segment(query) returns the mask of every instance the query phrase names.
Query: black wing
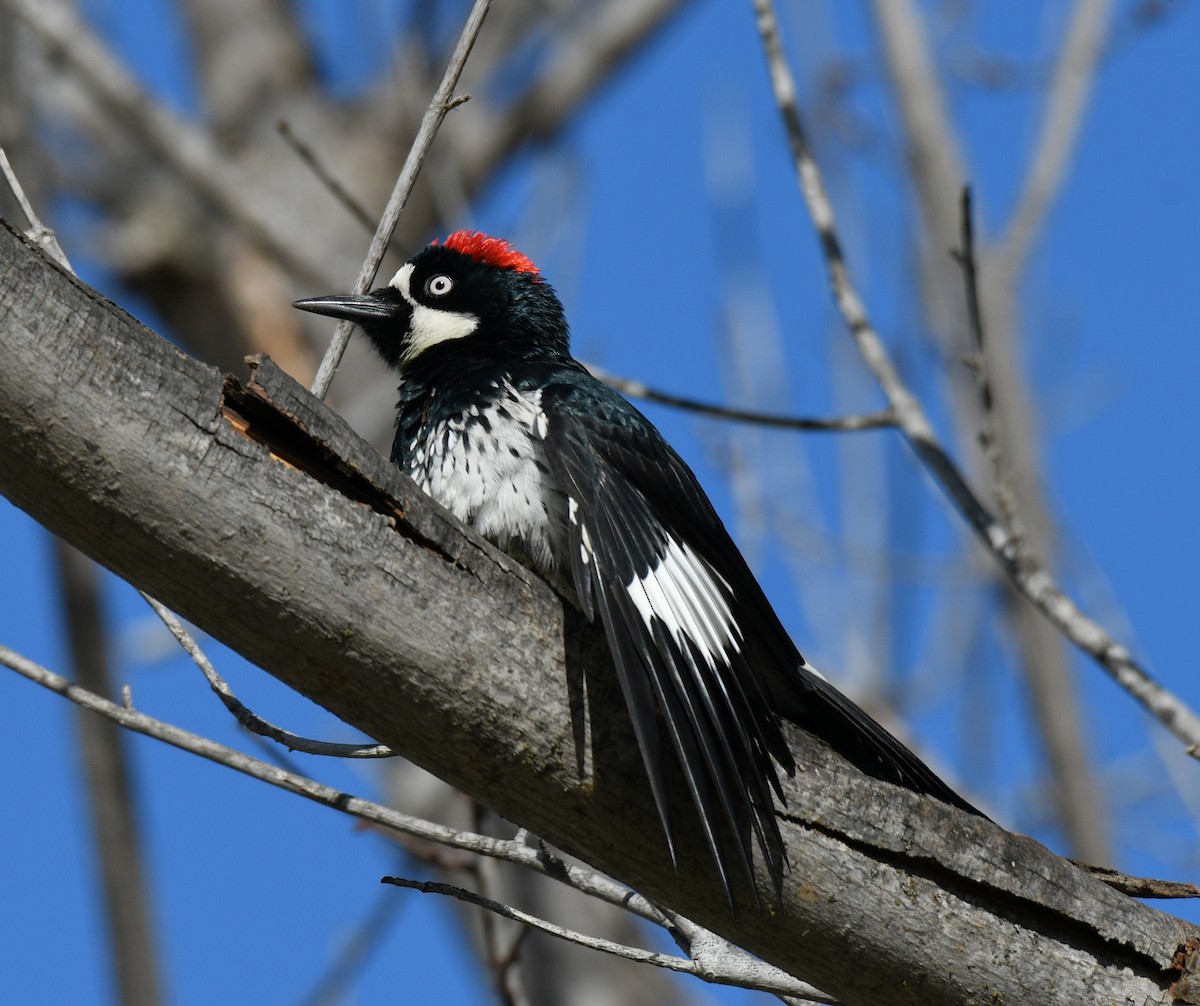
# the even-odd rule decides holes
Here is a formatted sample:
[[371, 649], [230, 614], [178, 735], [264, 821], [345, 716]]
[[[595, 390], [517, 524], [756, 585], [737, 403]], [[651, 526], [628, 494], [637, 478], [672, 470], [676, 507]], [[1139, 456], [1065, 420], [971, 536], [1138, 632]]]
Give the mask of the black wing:
[[804, 663], [692, 472], [645, 417], [614, 392], [585, 375], [572, 372], [542, 389], [543, 434], [550, 467], [568, 496], [568, 560], [581, 606], [589, 619], [601, 618], [668, 842], [674, 850], [656, 711], [661, 713], [727, 893], [734, 868], [753, 881], [752, 852], [757, 843], [777, 891], [782, 880], [784, 854], [771, 791], [783, 798], [776, 765], [791, 774], [796, 767], [780, 725], [781, 715], [829, 742], [838, 752], [870, 774], [974, 811], [903, 745]]

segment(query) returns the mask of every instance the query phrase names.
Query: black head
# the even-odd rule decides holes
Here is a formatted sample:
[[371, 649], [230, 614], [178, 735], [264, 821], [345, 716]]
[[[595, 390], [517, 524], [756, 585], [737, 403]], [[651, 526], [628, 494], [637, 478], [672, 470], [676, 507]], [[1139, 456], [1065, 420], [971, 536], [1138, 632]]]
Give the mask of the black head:
[[461, 230], [421, 251], [397, 272], [389, 284], [364, 295], [327, 296], [295, 301], [296, 308], [358, 323], [387, 364], [401, 371], [426, 361], [501, 362], [516, 359], [556, 359], [568, 356], [568, 329], [559, 299], [531, 261], [503, 240]]

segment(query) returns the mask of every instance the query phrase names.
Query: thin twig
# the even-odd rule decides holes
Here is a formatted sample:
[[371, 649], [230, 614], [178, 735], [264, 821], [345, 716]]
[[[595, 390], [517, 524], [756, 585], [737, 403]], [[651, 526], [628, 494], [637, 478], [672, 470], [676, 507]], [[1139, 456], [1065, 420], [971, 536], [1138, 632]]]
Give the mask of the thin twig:
[[572, 943], [626, 959], [687, 973], [694, 973], [695, 963], [687, 959], [631, 947], [602, 938], [594, 937], [556, 925], [513, 907], [451, 884], [431, 881], [417, 881], [395, 876], [381, 877], [382, 883], [413, 890], [447, 896], [484, 909], [503, 917]]
[[313, 755], [348, 758], [382, 758], [395, 757], [395, 752], [385, 744], [361, 745], [327, 742], [302, 737], [269, 723], [254, 713], [238, 700], [225, 680], [221, 677], [196, 641], [172, 612], [144, 591], [138, 591], [203, 674], [214, 692], [241, 726], [255, 734], [282, 744], [290, 750]]
[[74, 271], [58, 242], [54, 231], [43, 224], [30, 203], [8, 159], [4, 149], [0, 146], [0, 168], [30, 225], [25, 235], [64, 269], [74, 275]]
[[[525, 991], [519, 964], [519, 948], [529, 929], [517, 926], [515, 937], [504, 946], [504, 931], [501, 923], [494, 913], [481, 909], [479, 915], [482, 949], [482, 956], [492, 972], [495, 989], [504, 1006], [528, 1006], [529, 1001]], [[495, 861], [487, 858], [475, 858], [473, 874], [475, 885], [484, 897], [489, 897], [497, 867]], [[471, 800], [472, 822], [477, 832], [484, 833], [486, 809], [481, 803]]]
[[[453, 52], [442, 79], [427, 109], [377, 228], [366, 257], [353, 287], [353, 293], [362, 294], [368, 290], [374, 279], [399, 218], [415, 184], [416, 178], [446, 113], [458, 103], [453, 100], [454, 89], [490, 6], [490, 0], [476, 0]], [[324, 399], [354, 327], [350, 321], [340, 321], [310, 389], [316, 397]]]
[[510, 862], [555, 879], [587, 895], [628, 910], [654, 924], [663, 922], [660, 911], [644, 897], [608, 878], [565, 861], [544, 849], [536, 849], [515, 840], [508, 841], [461, 831], [398, 812], [316, 782], [300, 774], [263, 761], [140, 712], [128, 705], [119, 705], [90, 692], [0, 644], [0, 666], [6, 666], [30, 680], [130, 729], [310, 800], [341, 811], [365, 821], [425, 841]]
[[364, 206], [332, 173], [320, 158], [312, 147], [295, 133], [287, 120], [281, 118], [276, 125], [276, 129], [279, 134], [334, 197], [369, 233], [374, 231], [375, 224]]
[[794, 81], [783, 54], [773, 0], [752, 0], [774, 91], [804, 197], [824, 255], [834, 299], [863, 358], [880, 383], [905, 439], [1014, 584], [1069, 640], [1107, 670], [1116, 681], [1184, 744], [1189, 755], [1200, 758], [1200, 717], [1179, 698], [1154, 680], [1145, 668], [1100, 625], [1085, 615], [1063, 591], [1045, 568], [1032, 556], [1022, 555], [1015, 537], [983, 506], [935, 434], [921, 404], [905, 384], [869, 318], [848, 273], [832, 207], [800, 120]]
[[713, 972], [731, 973], [739, 976], [738, 984], [755, 984], [761, 987], [792, 985], [792, 991], [775, 993], [786, 1001], [818, 1002], [830, 1006], [840, 1006], [840, 1001], [803, 982], [796, 986], [794, 978], [781, 969], [743, 951], [722, 937], [670, 909], [660, 906], [666, 921], [663, 926], [683, 952], [698, 965], [702, 974]]
[[1015, 210], [997, 250], [1004, 269], [1012, 276], [1017, 274], [1061, 187], [1082, 126], [1085, 106], [1094, 80], [1096, 67], [1103, 54], [1112, 0], [1077, 0], [1054, 71], [1037, 145]]
[[[659, 926], [667, 924], [662, 911], [646, 898], [603, 875], [565, 861], [539, 843], [537, 849], [526, 844], [523, 834], [510, 841], [457, 830], [408, 815], [322, 784], [297, 773], [290, 772], [133, 709], [127, 697], [124, 707], [97, 695], [0, 644], [0, 664], [66, 699], [135, 731], [353, 817], [415, 838], [512, 863], [553, 879], [584, 894], [623, 909]], [[748, 953], [732, 947], [732, 951], [743, 956], [740, 968], [750, 972], [763, 963]], [[737, 984], [730, 972], [714, 976], [697, 973], [706, 980], [724, 984]]]
[[892, 409], [869, 413], [830, 418], [793, 417], [720, 406], [660, 391], [639, 381], [612, 374], [589, 363], [586, 367], [594, 377], [625, 395], [716, 418], [775, 428], [810, 431], [849, 432], [894, 427], [896, 423]]
[[988, 363], [983, 316], [979, 292], [978, 263], [975, 253], [972, 195], [970, 186], [963, 186], [960, 200], [961, 216], [960, 247], [951, 254], [962, 269], [969, 322], [976, 352], [964, 360], [973, 372], [980, 399], [981, 428], [978, 437], [979, 445], [990, 466], [999, 515], [1020, 551], [1025, 541], [1017, 510], [1016, 500], [996, 428], [995, 404]]
[[450, 897], [485, 909], [561, 940], [624, 959], [691, 975], [716, 984], [724, 984], [816, 1002], [831, 1003], [835, 1001], [811, 986], [775, 969], [777, 974], [765, 979], [750, 982], [729, 980], [727, 975], [710, 973], [696, 960], [641, 949], [562, 927], [531, 914], [457, 886], [441, 882], [417, 881], [399, 877], [384, 877], [380, 882], [403, 888]]

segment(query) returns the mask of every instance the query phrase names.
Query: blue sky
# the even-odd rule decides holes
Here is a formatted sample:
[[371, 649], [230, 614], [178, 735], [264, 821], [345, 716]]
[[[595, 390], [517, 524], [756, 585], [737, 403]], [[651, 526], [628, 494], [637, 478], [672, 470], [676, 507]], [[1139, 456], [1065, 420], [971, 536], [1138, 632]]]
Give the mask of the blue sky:
[[[1199, 373], [1200, 125], [1197, 6], [1177, 1], [1159, 25], [1123, 36], [1104, 60], [1072, 170], [1023, 288], [1028, 366], [1044, 418], [1048, 491], [1066, 534], [1062, 570], [1070, 591], [1193, 707], [1200, 705], [1192, 641], [1200, 500], [1194, 384]], [[731, 230], [743, 240], [734, 259], [763, 265], [781, 333], [757, 350], [775, 369], [754, 400], [763, 407], [818, 415], [878, 408], [881, 396], [851, 364], [836, 382], [828, 377], [849, 343], [835, 317], [770, 96], [749, 5], [706, 0], [684, 14], [592, 103], [554, 150], [519, 157], [463, 222], [509, 236], [538, 235], [529, 251], [565, 298], [579, 354], [616, 372], [695, 398], [725, 400], [732, 384], [719, 332]], [[173, 1002], [297, 1001], [374, 901], [380, 875], [405, 870], [388, 844], [342, 817], [141, 738], [132, 738], [166, 971]], [[71, 726], [74, 708], [10, 674], [0, 673], [0, 752], [10, 813], [0, 841], [5, 910], [0, 951], [0, 998], [17, 1003], [107, 1003], [103, 934]], [[723, 463], [734, 449], [781, 452], [789, 463], [762, 477], [767, 493], [787, 494], [810, 471], [816, 509], [805, 520], [835, 536], [846, 524], [845, 486], [859, 486], [867, 508], [880, 487], [847, 478], [854, 465], [884, 466], [890, 499], [906, 499], [913, 518], [898, 540], [935, 564], [958, 550], [957, 520], [891, 433], [867, 433], [856, 443], [775, 434], [734, 441], [723, 427], [651, 405], [645, 409], [690, 461], [742, 542], [802, 649], [835, 678], [854, 663], [856, 601], [870, 590], [815, 555], [785, 553], [778, 528], [764, 533], [739, 516]], [[876, 324], [903, 362], [921, 363], [905, 237], [913, 221], [898, 191], [893, 127], [861, 5], [839, 4], [833, 22], [818, 4], [786, 6], [785, 28], [802, 81], [833, 51], [849, 52], [864, 75], [851, 99], [874, 139], [862, 152], [821, 146], [856, 276]], [[905, 701], [923, 748], [995, 806], [998, 818], [1055, 846], [1060, 837], [1025, 809], [1037, 778], [1020, 691], [1002, 652], [989, 651], [985, 667], [1002, 755], [989, 772], [973, 768], [971, 745], [920, 668], [939, 640], [921, 617], [933, 588], [919, 583], [905, 600], [915, 617], [895, 633], [893, 658], [917, 691]], [[486, 1002], [484, 985], [463, 963], [458, 932], [434, 899], [396, 891], [396, 920], [356, 991], [358, 1001]], [[116, 661], [140, 708], [233, 745], [246, 744], [188, 662], [162, 646], [148, 610], [126, 585], [109, 582], [105, 598], [118, 625]], [[985, 230], [1006, 219], [1037, 131], [1035, 91], [1022, 87], [991, 92], [956, 88], [950, 107], [964, 139]], [[0, 500], [0, 641], [59, 671], [67, 666], [45, 533]], [[1196, 769], [1094, 665], [1076, 661], [1094, 755], [1112, 785], [1178, 772], [1196, 801]], [[90, 15], [146, 82], [181, 110], [194, 106], [183, 36], [163, 0], [93, 0]], [[1196, 835], [1177, 807], [1137, 802], [1126, 788], [1115, 840], [1122, 869], [1194, 880]], [[350, 89], [380, 70], [395, 4], [303, 3], [340, 87]], [[986, 50], [1018, 58], [1033, 79], [1053, 54], [1067, 3], [990, 5], [962, 30]], [[214, 644], [212, 654], [248, 705], [301, 734], [345, 738], [342, 725]], [[749, 188], [734, 209], [714, 210], [710, 176], [729, 137], [749, 153]], [[378, 792], [369, 769], [298, 760], [321, 779], [366, 796]], [[64, 246], [90, 281], [104, 285], [81, 233], [63, 230]], [[542, 227], [547, 188], [558, 198], [559, 226]], [[369, 19], [376, 31], [347, 31], [346, 10]], [[719, 989], [713, 999], [740, 1003], [743, 994]]]

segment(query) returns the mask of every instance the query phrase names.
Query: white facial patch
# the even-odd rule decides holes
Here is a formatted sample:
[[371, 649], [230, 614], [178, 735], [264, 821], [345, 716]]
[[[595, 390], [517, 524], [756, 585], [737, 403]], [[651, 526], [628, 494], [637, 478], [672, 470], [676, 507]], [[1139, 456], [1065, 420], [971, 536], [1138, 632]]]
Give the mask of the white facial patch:
[[412, 263], [407, 263], [398, 270], [388, 284], [398, 290], [411, 305], [412, 301], [410, 293], [410, 284], [413, 267]]
[[405, 349], [401, 356], [401, 363], [411, 362], [429, 348], [440, 343], [469, 336], [478, 328], [479, 318], [469, 313], [440, 310], [417, 303], [410, 293], [410, 283], [414, 265], [408, 262], [395, 274], [389, 285], [398, 290], [411, 307], [412, 313]]
[[685, 545], [672, 539], [652, 569], [643, 577], [634, 576], [626, 588], [633, 603], [647, 627], [657, 618], [683, 649], [687, 639], [694, 643], [711, 668], [728, 653], [740, 651], [740, 630], [734, 619], [725, 596], [728, 585], [704, 560]]

